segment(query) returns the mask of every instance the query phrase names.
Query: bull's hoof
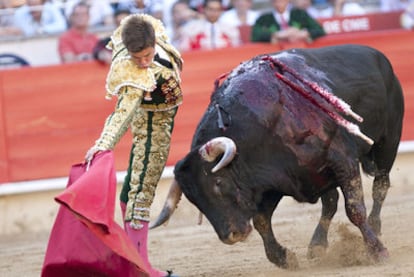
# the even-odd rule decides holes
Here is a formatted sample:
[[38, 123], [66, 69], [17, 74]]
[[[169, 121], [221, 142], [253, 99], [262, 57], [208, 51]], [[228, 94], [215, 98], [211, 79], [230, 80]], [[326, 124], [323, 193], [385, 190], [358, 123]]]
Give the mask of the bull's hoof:
[[375, 264], [376, 263], [384, 263], [388, 261], [389, 259], [389, 253], [387, 249], [385, 247], [384, 249], [380, 251], [373, 256]]
[[310, 245], [308, 248], [307, 254], [307, 258], [310, 260], [324, 257], [326, 253], [326, 247], [319, 245]]
[[299, 268], [299, 263], [295, 254], [295, 253], [288, 250], [286, 252], [286, 269], [293, 270], [295, 270]]

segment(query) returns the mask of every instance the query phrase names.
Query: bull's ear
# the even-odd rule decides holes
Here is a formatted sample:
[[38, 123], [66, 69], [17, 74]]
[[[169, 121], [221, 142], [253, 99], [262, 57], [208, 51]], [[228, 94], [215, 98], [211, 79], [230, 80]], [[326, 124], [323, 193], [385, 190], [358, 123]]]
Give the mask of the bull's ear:
[[194, 166], [192, 165], [197, 162], [198, 164], [200, 160], [200, 159], [198, 155], [198, 150], [197, 150], [189, 153], [186, 157], [182, 159], [177, 162], [174, 168], [174, 174], [177, 175], [177, 172], [190, 170], [188, 169]]
[[183, 159], [181, 160], [179, 160], [176, 164], [174, 168], [174, 174], [176, 177], [179, 173], [180, 172], [185, 171], [189, 168], [188, 163], [184, 162], [187, 160]]

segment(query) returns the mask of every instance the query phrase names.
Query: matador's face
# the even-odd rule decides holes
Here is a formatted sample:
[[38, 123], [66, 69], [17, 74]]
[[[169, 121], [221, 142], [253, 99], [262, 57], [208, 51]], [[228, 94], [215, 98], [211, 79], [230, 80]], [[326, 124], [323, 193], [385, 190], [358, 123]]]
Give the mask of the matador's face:
[[153, 47], [148, 47], [138, 52], [129, 52], [131, 58], [138, 67], [142, 69], [148, 68], [152, 63], [155, 55], [155, 48]]

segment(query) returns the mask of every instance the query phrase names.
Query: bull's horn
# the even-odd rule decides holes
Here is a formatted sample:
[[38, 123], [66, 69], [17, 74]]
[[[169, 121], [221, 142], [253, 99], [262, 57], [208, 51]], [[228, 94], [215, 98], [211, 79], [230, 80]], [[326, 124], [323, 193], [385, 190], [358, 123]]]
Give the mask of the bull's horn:
[[214, 167], [211, 171], [213, 174], [230, 163], [233, 159], [236, 153], [236, 146], [233, 140], [229, 138], [225, 137], [217, 137], [212, 139], [206, 143], [199, 149], [199, 153], [205, 161], [211, 162], [215, 160], [220, 154], [224, 153], [221, 159]]
[[155, 221], [156, 222], [151, 222], [150, 226], [148, 227], [151, 229], [155, 228], [163, 224], [167, 221], [168, 221], [171, 216], [175, 210], [179, 201], [180, 201], [182, 193], [182, 191], [178, 184], [176, 180], [174, 179], [171, 185], [165, 202], [163, 208], [161, 212]]

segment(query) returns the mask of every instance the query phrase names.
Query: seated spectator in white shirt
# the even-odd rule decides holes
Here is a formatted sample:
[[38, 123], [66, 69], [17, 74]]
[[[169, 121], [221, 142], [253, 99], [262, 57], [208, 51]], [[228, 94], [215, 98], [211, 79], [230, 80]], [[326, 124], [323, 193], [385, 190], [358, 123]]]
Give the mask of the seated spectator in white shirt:
[[253, 0], [232, 0], [233, 7], [229, 10], [224, 11], [220, 17], [219, 21], [229, 25], [232, 25], [236, 27], [243, 26], [252, 26], [260, 14], [259, 12], [252, 9]]
[[166, 30], [170, 40], [173, 45], [178, 48], [182, 39], [181, 36], [182, 31], [181, 30], [189, 21], [201, 18], [201, 14], [191, 9], [187, 0], [177, 0], [171, 7], [171, 23], [166, 25]]
[[90, 13], [89, 26], [93, 28], [99, 27], [103, 27], [107, 26], [114, 27], [115, 25], [114, 19], [113, 14], [114, 16], [114, 10], [110, 4], [109, 0], [67, 0], [65, 4], [64, 13], [68, 19], [75, 5], [81, 1], [87, 4], [90, 8], [89, 7]]
[[127, 9], [132, 13], [130, 14], [139, 13], [144, 13], [149, 14], [156, 18], [160, 20], [163, 20], [163, 4], [164, 6], [163, 0], [119, 0], [118, 4], [117, 9], [121, 9], [123, 10]]
[[[327, 18], [335, 16], [350, 16], [363, 15], [367, 13], [365, 9], [361, 4], [359, 0], [321, 0], [317, 1], [305, 0], [292, 0], [293, 4], [297, 7], [305, 10], [314, 18]], [[315, 2], [315, 4], [312, 3]]]
[[5, 37], [19, 36], [23, 34], [22, 30], [15, 25], [14, 22], [14, 15], [13, 17], [14, 11], [14, 7], [11, 2], [13, 2], [10, 0], [4, 0], [0, 2], [0, 36]]
[[413, 30], [414, 28], [414, 0], [411, 0], [411, 1], [404, 11], [401, 15], [400, 18], [401, 26], [405, 29], [409, 30]]
[[410, 1], [408, 0], [381, 0], [380, 5], [380, 10], [383, 12], [387, 12], [400, 11], [405, 10], [408, 6]]
[[25, 36], [30, 37], [40, 35], [48, 34], [48, 35], [61, 33], [67, 29], [67, 25], [66, 20], [64, 16], [58, 6], [50, 2], [43, 0], [26, 0], [26, 4], [20, 7], [15, 11], [14, 18], [14, 24], [22, 30]]
[[359, 0], [336, 0], [335, 3], [335, 8], [334, 15], [337, 16], [351, 16], [362, 15], [366, 14], [366, 11], [362, 5], [361, 5]]
[[[205, 0], [188, 0], [190, 8], [197, 12], [202, 13], [203, 11], [203, 7], [205, 3]], [[232, 2], [231, 4], [231, 0], [221, 0], [222, 4], [223, 10], [227, 10], [231, 8]]]
[[306, 10], [309, 15], [313, 18], [317, 19], [318, 18], [328, 18], [333, 16], [334, 12], [334, 8], [332, 2], [333, 1], [325, 0], [314, 1], [310, 0], [293, 0], [292, 2], [294, 6], [301, 9]]
[[227, 47], [232, 47], [239, 46], [241, 43], [239, 29], [233, 26], [218, 21], [223, 11], [223, 7], [220, 0], [206, 0], [203, 7], [204, 18], [189, 21], [181, 30], [181, 37], [182, 39], [178, 48], [182, 51], [195, 50], [208, 50]]

